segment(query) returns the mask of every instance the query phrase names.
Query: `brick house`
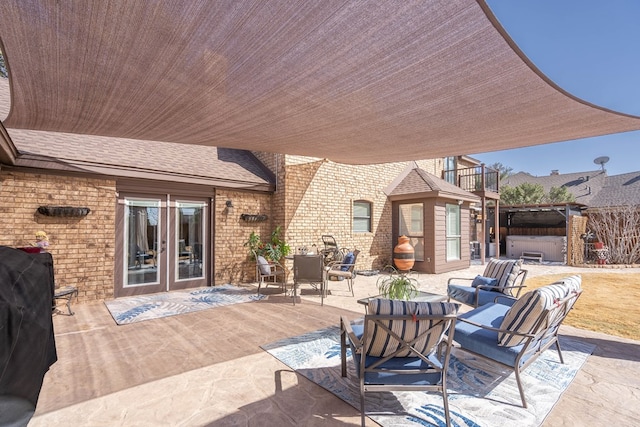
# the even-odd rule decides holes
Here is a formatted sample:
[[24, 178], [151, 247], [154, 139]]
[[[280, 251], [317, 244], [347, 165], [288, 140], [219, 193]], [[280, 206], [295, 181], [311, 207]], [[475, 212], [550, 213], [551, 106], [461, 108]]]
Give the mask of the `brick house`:
[[[343, 165], [325, 159], [188, 145], [15, 129], [3, 140], [2, 165], [0, 172], [0, 209], [4, 219], [0, 228], [0, 245], [23, 246], [33, 242], [36, 231], [45, 229], [50, 241], [50, 251], [54, 256], [57, 285], [77, 285], [81, 301], [100, 300], [129, 295], [233, 282], [254, 281], [254, 267], [244, 244], [252, 230], [267, 237], [276, 225], [282, 225], [285, 238], [292, 248], [320, 246], [322, 234], [333, 234], [340, 246], [361, 249], [358, 269], [381, 268], [391, 262], [393, 248], [398, 236], [398, 206], [425, 202], [424, 237], [428, 244], [416, 266], [426, 272], [437, 272], [469, 266], [469, 231], [469, 207], [479, 198], [441, 179], [446, 159], [437, 159], [369, 165]], [[457, 233], [457, 253], [448, 262], [443, 257], [445, 236], [436, 236], [435, 228], [443, 230], [444, 208], [448, 204], [460, 209], [456, 214], [461, 226]], [[89, 207], [90, 213], [83, 217], [42, 215], [37, 209], [42, 206]], [[429, 183], [443, 188], [408, 187], [405, 181], [418, 171]], [[1, 103], [5, 116], [8, 109], [8, 84], [3, 79]], [[268, 220], [260, 222], [244, 221], [244, 215], [263, 214]], [[458, 157], [459, 167], [474, 166], [473, 158]]]

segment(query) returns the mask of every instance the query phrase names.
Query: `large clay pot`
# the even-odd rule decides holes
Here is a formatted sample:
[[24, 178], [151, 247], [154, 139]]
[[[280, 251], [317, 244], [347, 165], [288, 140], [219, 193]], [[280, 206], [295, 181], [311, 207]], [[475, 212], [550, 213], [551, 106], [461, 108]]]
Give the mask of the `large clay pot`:
[[395, 265], [397, 269], [404, 271], [408, 271], [414, 266], [415, 260], [414, 254], [414, 250], [413, 246], [409, 242], [409, 238], [406, 236], [400, 236], [398, 239], [398, 243], [394, 249], [394, 256], [393, 260]]

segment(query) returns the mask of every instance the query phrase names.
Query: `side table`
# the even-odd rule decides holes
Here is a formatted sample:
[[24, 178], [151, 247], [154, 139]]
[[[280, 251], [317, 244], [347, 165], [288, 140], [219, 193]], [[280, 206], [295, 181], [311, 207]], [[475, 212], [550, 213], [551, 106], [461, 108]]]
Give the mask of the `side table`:
[[[56, 289], [55, 290], [54, 297], [54, 301], [56, 304], [58, 300], [65, 300], [69, 316], [74, 315], [74, 313], [71, 309], [71, 299], [75, 296], [77, 302], [78, 294], [78, 289], [73, 286], [66, 286]], [[54, 310], [56, 309], [56, 305], [53, 306]]]

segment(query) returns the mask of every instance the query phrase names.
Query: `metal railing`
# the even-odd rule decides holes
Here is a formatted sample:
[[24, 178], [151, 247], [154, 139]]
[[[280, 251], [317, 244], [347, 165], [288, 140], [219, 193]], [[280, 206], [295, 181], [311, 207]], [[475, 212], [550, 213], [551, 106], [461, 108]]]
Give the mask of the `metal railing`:
[[483, 191], [499, 192], [499, 172], [483, 165], [474, 167], [452, 170], [447, 170], [443, 171], [443, 178], [449, 182], [452, 182], [454, 177], [456, 185], [466, 191], [472, 192]]

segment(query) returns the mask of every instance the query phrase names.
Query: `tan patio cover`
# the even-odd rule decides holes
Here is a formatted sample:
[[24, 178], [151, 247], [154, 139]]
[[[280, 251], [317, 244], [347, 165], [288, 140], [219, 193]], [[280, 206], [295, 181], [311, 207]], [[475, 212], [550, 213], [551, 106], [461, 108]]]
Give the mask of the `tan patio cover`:
[[6, 127], [186, 143], [314, 156], [347, 163], [377, 163], [476, 153], [640, 129], [640, 118], [612, 112], [578, 100], [553, 85], [517, 50], [482, 0], [359, 1], [223, 0], [102, 0], [98, 1], [4, 0], [0, 3], [0, 34], [11, 77], [12, 109], [5, 123]]

